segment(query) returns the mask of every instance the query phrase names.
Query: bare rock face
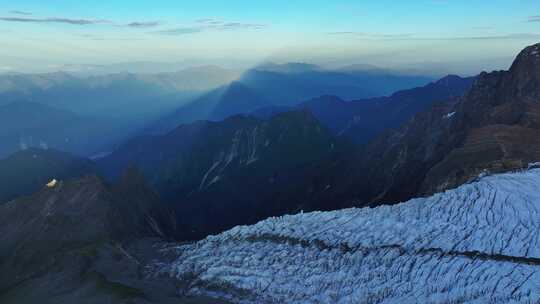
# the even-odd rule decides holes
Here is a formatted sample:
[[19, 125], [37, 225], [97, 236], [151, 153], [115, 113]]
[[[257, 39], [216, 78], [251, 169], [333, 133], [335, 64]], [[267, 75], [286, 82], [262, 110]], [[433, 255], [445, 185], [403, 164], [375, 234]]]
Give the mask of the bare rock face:
[[[161, 235], [167, 228], [159, 211], [154, 210], [153, 206], [157, 205], [156, 196], [141, 183], [134, 172], [129, 172], [119, 185], [109, 185], [96, 176], [89, 176], [74, 180], [60, 181], [53, 187], [45, 187], [33, 195], [11, 201], [0, 206], [0, 229], [2, 236], [0, 247], [0, 303], [136, 303], [152, 297], [146, 290], [151, 282], [142, 281], [146, 253], [154, 249], [155, 238]], [[154, 286], [151, 290], [164, 290]]]
[[457, 111], [462, 113], [456, 127], [462, 127], [466, 132], [463, 141], [457, 146], [438, 164], [428, 172], [421, 189], [423, 193], [430, 193], [453, 187], [472, 179], [483, 171], [492, 172], [499, 172], [525, 168], [529, 163], [540, 160], [540, 111], [540, 45], [535, 45], [527, 48], [521, 52], [508, 72], [497, 72], [481, 75], [478, 82], [457, 107]]
[[534, 45], [526, 48], [518, 55], [504, 81], [504, 85], [508, 90], [505, 95], [501, 96], [504, 98], [510, 98], [517, 97], [532, 101], [538, 101], [540, 97], [540, 92], [539, 88], [540, 84], [540, 44]]
[[99, 165], [113, 177], [132, 163], [140, 168], [159, 194], [162, 201], [166, 202], [174, 211], [174, 217], [177, 221], [175, 238], [183, 240], [194, 240], [240, 225], [254, 223], [267, 217], [302, 210], [302, 201], [296, 198], [305, 193], [304, 180], [314, 171], [313, 166], [339, 150], [339, 143], [323, 125], [308, 111], [298, 110], [279, 114], [267, 120], [261, 120], [254, 117], [237, 115], [220, 122], [201, 122], [180, 126], [175, 130], [164, 135], [139, 137], [129, 142], [101, 161]]
[[509, 171], [527, 167], [529, 163], [540, 160], [540, 43], [526, 48], [519, 54], [509, 71], [499, 71], [481, 74], [467, 94], [457, 101], [435, 106], [430, 111], [418, 115], [402, 128], [373, 142], [368, 148], [363, 161], [367, 165], [368, 189], [364, 195], [370, 202], [401, 201], [419, 195], [425, 195], [455, 187], [474, 179], [480, 174]]

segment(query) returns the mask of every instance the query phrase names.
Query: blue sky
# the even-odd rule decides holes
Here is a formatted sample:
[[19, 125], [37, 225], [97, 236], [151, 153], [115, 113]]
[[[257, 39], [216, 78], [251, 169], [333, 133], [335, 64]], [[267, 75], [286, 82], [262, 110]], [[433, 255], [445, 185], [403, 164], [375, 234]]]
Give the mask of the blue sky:
[[529, 44], [540, 41], [540, 0], [455, 0], [363, 1], [275, 0], [245, 1], [241, 0], [205, 1], [175, 1], [171, 0], [155, 1], [99, 1], [29, 0], [8, 1], [0, 0], [0, 72], [9, 70], [54, 69], [66, 64], [105, 64], [130, 61], [189, 62], [193, 63], [248, 64], [264, 60], [283, 61], [305, 61], [334, 66], [357, 63], [404, 68], [445, 68], [463, 73], [470, 73], [477, 69], [505, 68], [518, 50]]

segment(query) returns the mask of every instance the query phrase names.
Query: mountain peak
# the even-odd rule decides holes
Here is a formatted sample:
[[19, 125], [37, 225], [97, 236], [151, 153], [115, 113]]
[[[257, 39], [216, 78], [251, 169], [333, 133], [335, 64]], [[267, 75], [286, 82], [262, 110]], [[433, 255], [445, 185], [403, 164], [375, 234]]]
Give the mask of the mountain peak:
[[439, 85], [446, 86], [450, 86], [450, 85], [459, 81], [463, 81], [463, 78], [457, 75], [450, 74], [436, 81], [435, 83]]
[[509, 77], [510, 85], [514, 86], [515, 90], [514, 94], [515, 94], [519, 97], [523, 97], [536, 98], [540, 97], [540, 90], [538, 89], [540, 86], [540, 44], [535, 44], [524, 49], [516, 58], [510, 69], [510, 75]]
[[515, 73], [521, 71], [536, 72], [537, 77], [540, 72], [540, 43], [538, 44], [532, 45], [522, 50], [516, 58], [512, 65], [510, 72]]
[[522, 50], [515, 60], [514, 65], [524, 62], [529, 62], [540, 63], [540, 43], [529, 46]]

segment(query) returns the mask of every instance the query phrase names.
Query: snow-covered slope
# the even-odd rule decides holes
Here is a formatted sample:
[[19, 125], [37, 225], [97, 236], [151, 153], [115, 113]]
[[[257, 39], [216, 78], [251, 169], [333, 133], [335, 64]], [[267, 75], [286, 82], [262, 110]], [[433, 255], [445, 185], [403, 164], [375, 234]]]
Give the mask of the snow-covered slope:
[[191, 283], [182, 291], [191, 294], [212, 294], [240, 303], [540, 303], [540, 168], [529, 171], [485, 177], [476, 182], [427, 198], [416, 199], [394, 206], [301, 214], [268, 219], [252, 226], [237, 227], [219, 235], [210, 237], [195, 244], [175, 247], [178, 256], [174, 264], [160, 265], [161, 271]]

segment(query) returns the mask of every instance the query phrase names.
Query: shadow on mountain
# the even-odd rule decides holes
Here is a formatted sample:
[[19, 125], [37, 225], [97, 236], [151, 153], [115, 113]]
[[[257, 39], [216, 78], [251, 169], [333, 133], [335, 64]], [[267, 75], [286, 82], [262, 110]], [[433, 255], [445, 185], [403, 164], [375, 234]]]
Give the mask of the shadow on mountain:
[[208, 120], [217, 121], [236, 114], [249, 113], [259, 108], [279, 106], [284, 107], [293, 107], [305, 100], [317, 97], [321, 95], [335, 95], [345, 99], [354, 99], [386, 95], [401, 89], [414, 87], [428, 83], [431, 79], [420, 76], [399, 75], [388, 71], [329, 71], [313, 65], [289, 63], [281, 65], [271, 64], [259, 66], [244, 72], [238, 80], [208, 93], [188, 104], [179, 107], [174, 113], [164, 116], [148, 129], [149, 133], [163, 133], [171, 130], [182, 123], [189, 123], [199, 120]]

